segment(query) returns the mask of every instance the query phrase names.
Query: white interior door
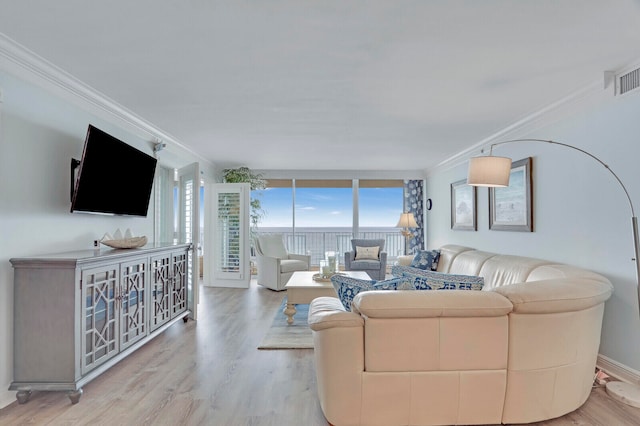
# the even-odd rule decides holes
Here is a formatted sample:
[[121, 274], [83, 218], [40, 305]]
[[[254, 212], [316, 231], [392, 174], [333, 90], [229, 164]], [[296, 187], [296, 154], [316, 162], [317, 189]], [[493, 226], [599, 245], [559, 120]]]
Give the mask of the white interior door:
[[199, 268], [199, 261], [198, 254], [200, 250], [199, 232], [200, 190], [200, 172], [198, 163], [194, 163], [178, 170], [180, 199], [179, 204], [180, 208], [179, 241], [183, 243], [192, 243], [192, 247], [188, 264], [188, 297], [187, 302], [188, 308], [192, 313], [192, 318], [197, 319], [198, 292]]
[[208, 263], [212, 266], [213, 274], [208, 276], [209, 285], [219, 287], [248, 288], [250, 283], [250, 253], [249, 230], [249, 208], [250, 186], [247, 182], [239, 184], [212, 184], [211, 208], [212, 212], [207, 233], [213, 233], [213, 245], [207, 250], [212, 257]]

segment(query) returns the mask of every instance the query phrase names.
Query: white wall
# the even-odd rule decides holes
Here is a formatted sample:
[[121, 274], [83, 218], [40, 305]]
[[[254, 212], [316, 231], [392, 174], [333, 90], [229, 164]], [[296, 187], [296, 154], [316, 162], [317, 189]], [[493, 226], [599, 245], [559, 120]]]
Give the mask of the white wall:
[[[14, 401], [15, 393], [7, 390], [12, 379], [13, 275], [10, 258], [93, 247], [93, 240], [101, 238], [104, 233], [129, 228], [138, 235], [147, 235], [153, 240], [155, 206], [152, 199], [147, 218], [119, 217], [70, 213], [70, 175], [69, 166], [71, 158], [81, 158], [85, 134], [89, 122], [152, 156], [153, 138], [141, 136], [142, 131], [131, 131], [131, 126], [107, 113], [96, 115], [92, 106], [84, 101], [71, 102], [55, 92], [22, 79], [0, 68], [0, 89], [2, 96], [0, 107], [0, 408]], [[173, 147], [169, 147], [158, 155], [160, 164], [174, 167], [198, 161], [194, 156]], [[207, 175], [212, 176], [215, 172], [209, 164], [206, 168]], [[111, 171], [105, 169], [105, 176]]]
[[[634, 370], [640, 370], [640, 322], [637, 299], [635, 267], [631, 259], [634, 254], [631, 221], [631, 211], [623, 190], [608, 171], [592, 159], [578, 152], [562, 147], [536, 143], [507, 144], [494, 150], [494, 154], [511, 157], [515, 161], [529, 156], [533, 158], [534, 233], [495, 231], [488, 230], [488, 189], [478, 187], [478, 232], [450, 230], [450, 183], [466, 178], [468, 162], [437, 171], [427, 178], [426, 197], [433, 199], [433, 209], [427, 213], [427, 243], [431, 249], [450, 243], [464, 245], [488, 251], [536, 257], [585, 267], [607, 276], [614, 283], [615, 293], [606, 305], [600, 353]], [[640, 210], [640, 93], [632, 93], [617, 98], [603, 92], [593, 94], [588, 106], [563, 115], [561, 120], [517, 136], [556, 140], [579, 147], [601, 158], [617, 174], [628, 189], [636, 208]], [[479, 150], [471, 155], [480, 155]]]

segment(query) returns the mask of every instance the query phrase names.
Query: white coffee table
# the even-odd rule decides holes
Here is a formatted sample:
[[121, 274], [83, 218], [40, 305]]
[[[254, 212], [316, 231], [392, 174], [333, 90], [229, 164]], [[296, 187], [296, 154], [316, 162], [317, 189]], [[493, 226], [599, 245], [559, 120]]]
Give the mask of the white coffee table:
[[[335, 290], [330, 281], [322, 282], [313, 280], [313, 275], [319, 273], [315, 271], [295, 271], [285, 287], [287, 291], [287, 304], [283, 312], [287, 317], [287, 324], [293, 324], [293, 318], [297, 311], [294, 305], [301, 304], [309, 304], [313, 299], [324, 296], [333, 297], [337, 296]], [[371, 280], [368, 274], [363, 271], [346, 271], [342, 273], [350, 277], [358, 279]]]

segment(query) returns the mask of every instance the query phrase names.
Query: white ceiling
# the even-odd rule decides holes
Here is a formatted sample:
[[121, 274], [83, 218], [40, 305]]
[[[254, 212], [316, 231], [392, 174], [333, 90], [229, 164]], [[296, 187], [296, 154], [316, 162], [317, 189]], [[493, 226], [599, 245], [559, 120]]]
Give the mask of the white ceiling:
[[158, 127], [204, 157], [223, 166], [245, 165], [257, 169], [359, 170], [415, 170], [429, 168], [545, 106], [603, 78], [603, 71], [621, 68], [640, 57], [640, 0], [469, 0], [465, 1], [347, 0], [226, 0], [113, 0], [93, 3], [85, 0], [0, 0], [0, 31]]

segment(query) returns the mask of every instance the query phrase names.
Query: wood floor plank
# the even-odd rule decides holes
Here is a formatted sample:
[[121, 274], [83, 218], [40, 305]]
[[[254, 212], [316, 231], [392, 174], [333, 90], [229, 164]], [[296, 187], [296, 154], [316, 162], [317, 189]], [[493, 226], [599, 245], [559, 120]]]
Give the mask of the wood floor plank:
[[[79, 403], [73, 406], [63, 392], [34, 392], [30, 401], [23, 405], [13, 404], [0, 411], [0, 425], [126, 425], [312, 426], [327, 426], [317, 399], [313, 350], [257, 350], [284, 295], [253, 284], [249, 290], [202, 287], [200, 295], [199, 318], [197, 322], [177, 323], [143, 347], [87, 385]], [[602, 388], [596, 388], [583, 408], [560, 418], [535, 424], [541, 426], [613, 426], [640, 425], [640, 410], [610, 399]]]

